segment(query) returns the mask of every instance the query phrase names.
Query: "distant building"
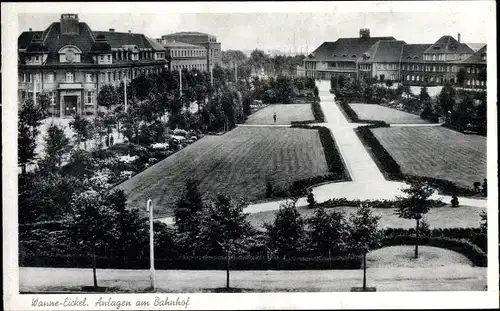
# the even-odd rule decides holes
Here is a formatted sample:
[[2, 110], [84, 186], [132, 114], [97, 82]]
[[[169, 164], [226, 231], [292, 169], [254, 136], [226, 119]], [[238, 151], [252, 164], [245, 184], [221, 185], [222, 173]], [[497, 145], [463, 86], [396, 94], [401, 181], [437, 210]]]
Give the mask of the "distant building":
[[222, 60], [221, 43], [217, 41], [216, 36], [204, 33], [196, 32], [179, 32], [174, 34], [163, 35], [161, 39], [174, 41], [186, 43], [199, 46], [203, 46], [207, 50], [206, 57], [207, 71], [217, 65], [222, 67]]
[[205, 47], [191, 44], [163, 39], [158, 39], [159, 43], [165, 48], [170, 70], [177, 70], [181, 69], [207, 71], [207, 50]]
[[25, 31], [18, 38], [18, 71], [19, 75], [18, 86], [20, 103], [33, 95], [33, 91], [47, 93], [51, 101], [50, 113], [55, 116], [71, 116], [76, 113], [93, 114], [97, 111], [97, 95], [103, 85], [110, 84], [117, 85], [126, 78], [130, 80], [141, 74], [148, 74], [157, 73], [165, 69], [167, 62], [165, 55], [165, 49], [155, 41], [142, 34], [117, 32], [113, 29], [106, 31], [92, 31], [86, 23], [80, 22], [77, 14], [62, 14], [59, 22], [55, 22], [43, 31]]
[[455, 38], [449, 35], [443, 36], [434, 43], [430, 44], [409, 44], [391, 37], [370, 37], [368, 29], [360, 29], [360, 38], [340, 38], [334, 42], [325, 42], [307, 57], [304, 62], [306, 76], [314, 77], [318, 79], [329, 79], [334, 76], [342, 75], [354, 79], [365, 79], [369, 77], [375, 78], [380, 81], [389, 80], [397, 81], [411, 85], [442, 85], [446, 83], [457, 83], [457, 74], [463, 67], [467, 72], [467, 83], [474, 87], [483, 87], [487, 84], [485, 79], [486, 61], [486, 46], [475, 52], [469, 45], [460, 42], [460, 34]]

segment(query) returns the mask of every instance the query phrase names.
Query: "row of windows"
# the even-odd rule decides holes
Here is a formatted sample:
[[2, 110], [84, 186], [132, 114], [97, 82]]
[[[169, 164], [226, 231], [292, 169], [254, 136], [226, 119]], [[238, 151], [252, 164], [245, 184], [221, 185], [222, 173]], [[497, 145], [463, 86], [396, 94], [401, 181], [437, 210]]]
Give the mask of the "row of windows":
[[467, 67], [466, 69], [467, 73], [477, 73], [475, 74], [479, 73], [480, 69], [479, 71], [479, 68], [471, 67]]
[[469, 86], [485, 86], [485, 81], [482, 81], [471, 79], [467, 80], [466, 79], [466, 84]]
[[[151, 74], [160, 72], [160, 68], [152, 68], [148, 69], [136, 69], [124, 71], [101, 72], [101, 82], [109, 82], [121, 80], [125, 79], [126, 75], [128, 79], [132, 79], [141, 74]], [[41, 83], [40, 74], [25, 73], [21, 73], [19, 78], [21, 83], [30, 83], [34, 81], [39, 81]], [[88, 72], [84, 74], [84, 83], [95, 83], [95, 73]], [[56, 75], [55, 71], [50, 73], [46, 73], [44, 77], [44, 83], [54, 83]], [[66, 72], [65, 75], [64, 82], [69, 83], [75, 83], [75, 76], [74, 72]]]
[[[424, 82], [424, 81], [441, 83], [448, 80], [446, 79], [442, 76], [431, 76], [427, 77], [418, 75], [404, 75], [403, 78], [404, 81], [409, 81]], [[454, 82], [454, 78], [449, 81]]]
[[371, 65], [365, 64], [361, 65], [359, 65], [359, 69], [362, 70], [371, 70]]
[[202, 71], [205, 70], [205, 64], [186, 64], [182, 65], [173, 65], [172, 68], [173, 70], [186, 69], [190, 70], [195, 69]]
[[171, 56], [174, 57], [205, 57], [205, 51], [203, 50], [172, 50], [171, 53], [172, 53]]
[[457, 66], [434, 65], [422, 65], [418, 64], [408, 65], [403, 64], [402, 66], [402, 70], [425, 71], [423, 72], [458, 72], [458, 70]]
[[[90, 106], [90, 105], [94, 105], [96, 92], [94, 91], [84, 91], [84, 104]], [[50, 103], [51, 106], [55, 106], [57, 102], [57, 92], [55, 91], [51, 91], [44, 93], [48, 96]], [[29, 99], [33, 97], [33, 92], [29, 91], [23, 91], [25, 90], [21, 91], [21, 98], [24, 99]], [[41, 93], [40, 92], [36, 92], [36, 96], [38, 97]]]
[[397, 68], [397, 64], [377, 64], [378, 69], [389, 70], [396, 70]]

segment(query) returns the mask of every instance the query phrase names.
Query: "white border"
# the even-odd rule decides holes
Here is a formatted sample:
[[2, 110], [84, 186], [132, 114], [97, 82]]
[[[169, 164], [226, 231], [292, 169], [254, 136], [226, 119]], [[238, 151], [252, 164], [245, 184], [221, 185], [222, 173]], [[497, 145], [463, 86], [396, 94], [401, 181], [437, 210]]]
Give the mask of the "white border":
[[[488, 292], [387, 292], [367, 293], [360, 299], [360, 293], [277, 293], [255, 294], [187, 294], [191, 297], [189, 309], [302, 309], [387, 308], [498, 308], [498, 215], [497, 204], [498, 200], [496, 114], [496, 21], [494, 1], [446, 1], [434, 2], [419, 2], [307, 2], [278, 2], [228, 3], [224, 2], [198, 3], [91, 3], [2, 3], [2, 107], [2, 126], [3, 174], [2, 178], [3, 202], [3, 236], [4, 306], [6, 310], [34, 310], [30, 305], [32, 295], [19, 295], [17, 235], [17, 141], [15, 133], [17, 133], [17, 59], [18, 13], [47, 13], [62, 12], [95, 13], [160, 13], [212, 13], [293, 12], [297, 13], [314, 12], [415, 12], [447, 12], [470, 10], [480, 10], [484, 12], [488, 35], [488, 139], [488, 179], [489, 187], [488, 208], [489, 240]], [[145, 299], [155, 294], [111, 295], [116, 298]], [[131, 310], [135, 309], [123, 307], [119, 310]], [[93, 295], [79, 295], [89, 297]], [[57, 308], [45, 308], [52, 310]]]

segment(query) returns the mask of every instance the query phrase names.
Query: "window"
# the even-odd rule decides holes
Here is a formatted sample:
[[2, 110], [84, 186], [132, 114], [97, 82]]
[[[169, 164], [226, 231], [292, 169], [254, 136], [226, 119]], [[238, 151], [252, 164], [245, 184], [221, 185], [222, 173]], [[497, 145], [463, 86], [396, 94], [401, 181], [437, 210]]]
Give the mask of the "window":
[[433, 72], [437, 71], [436, 70], [436, 66], [433, 66], [432, 69]]
[[56, 102], [56, 92], [48, 92], [48, 95], [50, 103], [51, 106], [55, 106]]
[[420, 80], [420, 76], [416, 76], [416, 81], [419, 81]]
[[470, 68], [468, 66], [467, 71], [467, 73], [470, 73]]
[[74, 81], [74, 74], [71, 72], [67, 72], [66, 75], [66, 82], [71, 83], [75, 82]]
[[413, 81], [415, 80], [415, 76], [412, 75], [411, 78], [412, 82]]
[[92, 91], [86, 91], [85, 94], [85, 105], [93, 105], [94, 103], [94, 92]]
[[93, 80], [92, 73], [86, 73], [85, 77], [85, 81], [86, 83], [90, 83], [94, 81]]
[[432, 56], [432, 60], [436, 60], [436, 56], [434, 53]]
[[107, 81], [110, 82], [111, 82], [111, 72], [107, 72]]
[[111, 62], [111, 55], [107, 55], [107, 58], [108, 62]]
[[410, 75], [407, 75], [406, 77], [406, 81], [407, 79], [409, 82], [410, 78]]
[[100, 55], [99, 59], [102, 63], [104, 60], [104, 55]]
[[54, 83], [54, 73], [48, 73], [46, 77], [47, 83]]

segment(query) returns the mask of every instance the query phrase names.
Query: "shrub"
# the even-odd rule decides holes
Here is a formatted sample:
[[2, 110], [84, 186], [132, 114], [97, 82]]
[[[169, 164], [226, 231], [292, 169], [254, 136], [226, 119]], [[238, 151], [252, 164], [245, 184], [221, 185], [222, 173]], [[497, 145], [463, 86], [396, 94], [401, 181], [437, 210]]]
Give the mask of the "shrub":
[[341, 156], [335, 142], [329, 129], [325, 127], [319, 127], [318, 131], [325, 155], [325, 160], [326, 158], [328, 168], [330, 172], [339, 176], [342, 176], [343, 179], [350, 180]]
[[349, 122], [359, 122], [359, 119], [356, 113], [345, 100], [341, 100], [337, 102], [339, 103], [339, 105], [344, 112]]
[[266, 190], [265, 194], [266, 198], [271, 198], [273, 194], [273, 187], [270, 181], [267, 181], [266, 186]]
[[319, 102], [316, 101], [312, 103], [312, 111], [314, 118], [316, 122], [325, 122], [325, 118]]
[[340, 181], [344, 180], [344, 176], [337, 174], [330, 173], [326, 175], [318, 176], [297, 180], [290, 185], [289, 192], [295, 195], [302, 195], [306, 194], [308, 188], [314, 185], [319, 184], [325, 182]]
[[[347, 206], [356, 207], [360, 205], [368, 205], [373, 208], [387, 208], [394, 209], [397, 202], [396, 200], [349, 200], [345, 198], [333, 198], [319, 204], [325, 208], [331, 208], [343, 206]], [[441, 207], [445, 205], [441, 200], [429, 200], [432, 204], [433, 208]]]
[[309, 208], [314, 208], [316, 204], [316, 203], [313, 192], [310, 189], [309, 193], [308, 191], [307, 200]]

